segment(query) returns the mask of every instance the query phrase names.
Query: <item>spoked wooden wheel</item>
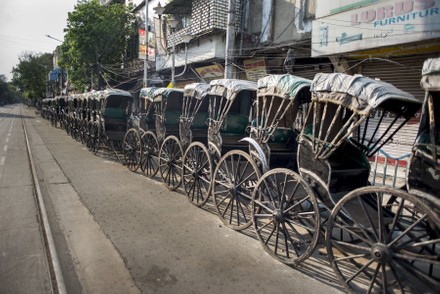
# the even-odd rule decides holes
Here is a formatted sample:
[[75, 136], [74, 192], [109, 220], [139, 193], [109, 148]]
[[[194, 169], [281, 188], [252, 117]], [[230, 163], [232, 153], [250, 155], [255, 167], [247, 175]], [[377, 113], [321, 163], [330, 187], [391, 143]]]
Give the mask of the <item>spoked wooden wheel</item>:
[[88, 149], [90, 150], [91, 146], [90, 148], [92, 141], [92, 134], [93, 124], [94, 123], [91, 122], [87, 123], [87, 140], [86, 144]]
[[183, 149], [181, 144], [178, 138], [174, 136], [168, 136], [164, 141], [161, 146], [159, 153], [159, 167], [162, 180], [166, 187], [170, 190], [175, 190], [181, 185], [182, 179], [182, 163]]
[[99, 126], [97, 123], [93, 123], [90, 127], [89, 139], [89, 143], [88, 146], [89, 150], [95, 154], [97, 153], [99, 144]]
[[[379, 186], [361, 188], [351, 192], [339, 201], [333, 210], [328, 221], [328, 228], [326, 234], [326, 242], [329, 259], [336, 274], [348, 291], [352, 291], [372, 293], [392, 293], [397, 292], [432, 293], [437, 292], [440, 287], [440, 222], [438, 213], [421, 201], [421, 196], [414, 196], [403, 191]], [[357, 242], [355, 243], [341, 240], [332, 236], [333, 229], [339, 229], [346, 235], [355, 235]]]
[[141, 160], [142, 150], [141, 138], [137, 130], [132, 128], [127, 131], [124, 137], [123, 144], [122, 148], [125, 162], [129, 170], [135, 172], [139, 168]]
[[251, 206], [253, 190], [260, 176], [259, 170], [256, 164], [251, 158], [249, 154], [239, 150], [232, 150], [225, 154], [219, 161], [213, 175], [213, 194], [216, 209], [220, 218], [225, 225], [235, 230], [241, 230], [249, 227], [252, 223], [252, 210]]
[[86, 121], [82, 121], [81, 126], [81, 143], [83, 144], [87, 144], [88, 138], [88, 130], [87, 123]]
[[142, 153], [141, 162], [140, 166], [142, 171], [146, 174], [146, 176], [150, 178], [154, 177], [157, 173], [159, 169], [159, 162], [158, 157], [159, 151], [159, 147], [157, 139], [154, 133], [150, 131], [148, 131], [143, 134], [141, 138], [142, 146]]
[[188, 147], [183, 157], [183, 163], [182, 178], [184, 189], [189, 201], [196, 206], [201, 207], [208, 201], [210, 193], [212, 174], [212, 163], [207, 149], [201, 142], [193, 142]]
[[319, 237], [320, 221], [319, 209], [317, 200], [313, 192], [307, 183], [296, 173], [288, 169], [282, 168], [269, 171], [260, 178], [253, 193], [253, 213], [252, 217], [256, 234], [266, 252], [278, 260], [286, 264], [296, 264], [306, 259], [312, 254], [315, 248]]

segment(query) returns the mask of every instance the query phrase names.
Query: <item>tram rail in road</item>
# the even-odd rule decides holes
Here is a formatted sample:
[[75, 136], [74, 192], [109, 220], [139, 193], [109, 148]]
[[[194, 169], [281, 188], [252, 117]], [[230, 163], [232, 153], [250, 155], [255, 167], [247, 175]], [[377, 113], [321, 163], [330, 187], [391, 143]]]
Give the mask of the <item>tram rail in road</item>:
[[[33, 183], [39, 218], [42, 232], [47, 251], [46, 252], [50, 269], [52, 286], [55, 293], [63, 294], [67, 293], [61, 268], [51, 229], [49, 222], [47, 213], [40, 187], [34, 162], [32, 152], [30, 146], [25, 123], [22, 115], [20, 114], [26, 143], [26, 147]], [[21, 114], [21, 108], [20, 109], [20, 113]]]

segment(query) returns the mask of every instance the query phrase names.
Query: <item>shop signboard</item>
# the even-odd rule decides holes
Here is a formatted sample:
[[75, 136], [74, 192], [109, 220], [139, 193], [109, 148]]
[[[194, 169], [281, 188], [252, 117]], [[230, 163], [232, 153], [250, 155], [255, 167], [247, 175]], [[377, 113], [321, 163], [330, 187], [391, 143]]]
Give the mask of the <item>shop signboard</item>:
[[148, 38], [148, 47], [147, 44], [147, 40], [146, 31], [143, 29], [139, 29], [139, 47], [138, 58], [144, 60], [146, 59], [146, 55], [148, 51], [148, 57], [149, 61], [155, 61], [155, 37], [153, 33], [149, 31]]
[[224, 75], [224, 67], [218, 64], [213, 64], [215, 65], [212, 65], [201, 67], [195, 69], [198, 74], [206, 81], [210, 81], [210, 80], [222, 78]]
[[[312, 39], [312, 55], [313, 57], [343, 53], [374, 48], [397, 45], [431, 39], [440, 37], [440, 0], [387, 0], [338, 13], [317, 19], [313, 22]], [[358, 3], [361, 1], [351, 1]]]
[[252, 59], [247, 59], [243, 60], [243, 63], [247, 77], [248, 80], [253, 81], [257, 81], [261, 78], [267, 76], [266, 63], [264, 58], [256, 58]]

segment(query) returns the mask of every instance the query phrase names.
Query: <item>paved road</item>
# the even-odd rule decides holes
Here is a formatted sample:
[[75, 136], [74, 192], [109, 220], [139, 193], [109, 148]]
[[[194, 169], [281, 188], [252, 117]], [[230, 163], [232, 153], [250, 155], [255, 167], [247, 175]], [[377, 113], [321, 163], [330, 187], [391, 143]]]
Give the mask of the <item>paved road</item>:
[[48, 266], [40, 229], [37, 217], [30, 170], [27, 158], [24, 135], [20, 111], [17, 106], [5, 106], [0, 108], [0, 293], [50, 293], [51, 286]]
[[[46, 197], [46, 204], [53, 220], [53, 228], [68, 290], [72, 293], [285, 293], [339, 293], [341, 288], [337, 285], [335, 277], [325, 258], [317, 253], [299, 268], [295, 269], [280, 263], [265, 253], [251, 230], [239, 233], [224, 227], [215, 214], [211, 202], [203, 210], [190, 204], [181, 192], [169, 192], [160, 181], [149, 179], [139, 174], [129, 172], [124, 166], [108, 158], [107, 154], [92, 155], [84, 146], [68, 137], [64, 131], [51, 127], [49, 123], [29, 110], [23, 109], [35, 159], [42, 189]], [[0, 270], [0, 280], [4, 277]]]

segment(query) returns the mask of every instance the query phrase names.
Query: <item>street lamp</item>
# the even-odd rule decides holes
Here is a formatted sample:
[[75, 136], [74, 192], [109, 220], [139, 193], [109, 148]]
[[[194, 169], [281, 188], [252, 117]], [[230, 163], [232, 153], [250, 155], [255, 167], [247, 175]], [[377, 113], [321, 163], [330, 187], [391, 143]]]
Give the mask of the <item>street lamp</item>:
[[57, 41], [63, 43], [63, 41], [57, 38], [51, 36], [47, 34], [45, 36], [49, 38]]
[[[60, 95], [62, 94], [63, 84], [63, 69], [61, 69], [60, 80]], [[63, 41], [59, 39], [54, 37], [47, 34], [45, 36], [56, 41], [59, 41], [57, 42], [63, 43]], [[68, 90], [67, 88], [67, 84], [66, 87], [66, 95]], [[67, 76], [67, 72], [66, 70], [66, 74]], [[67, 82], [67, 79], [66, 80]]]
[[165, 7], [162, 7], [160, 3], [161, 2], [159, 2], [157, 7], [154, 7], [153, 9], [156, 13], [158, 16], [160, 20], [161, 18], [161, 17], [164, 11], [165, 11]]

